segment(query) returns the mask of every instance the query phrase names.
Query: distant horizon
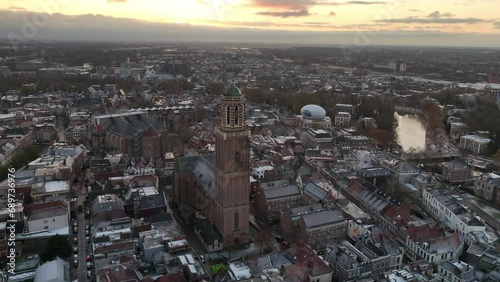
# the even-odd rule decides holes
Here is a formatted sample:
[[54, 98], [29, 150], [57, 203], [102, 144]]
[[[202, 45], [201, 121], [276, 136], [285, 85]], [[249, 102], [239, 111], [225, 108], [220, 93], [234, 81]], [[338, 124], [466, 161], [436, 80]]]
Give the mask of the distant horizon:
[[[182, 41], [170, 41], [166, 40], [162, 41], [114, 41], [79, 39], [72, 40], [66, 39], [67, 40], [62, 39], [60, 40], [32, 40], [24, 44], [27, 46], [35, 44], [75, 44], [116, 45], [136, 45], [134, 46], [144, 45], [148, 47], [155, 45], [170, 45], [174, 46], [179, 45], [206, 45], [231, 46], [243, 48], [251, 47], [252, 48], [300, 48], [304, 47], [319, 48], [338, 48], [349, 47], [363, 49], [391, 48], [408, 49], [428, 48], [429, 49], [476, 49], [486, 51], [500, 51], [500, 46], [495, 47], [483, 46], [453, 46], [439, 45], [435, 46], [429, 45], [406, 45], [402, 44], [396, 45], [392, 45], [374, 44], [360, 47], [347, 44], [338, 44], [316, 43], [309, 44], [291, 43], [275, 43], [271, 42], [267, 43], [227, 41]], [[0, 49], [5, 47], [10, 48], [10, 42], [8, 39], [0, 37]]]

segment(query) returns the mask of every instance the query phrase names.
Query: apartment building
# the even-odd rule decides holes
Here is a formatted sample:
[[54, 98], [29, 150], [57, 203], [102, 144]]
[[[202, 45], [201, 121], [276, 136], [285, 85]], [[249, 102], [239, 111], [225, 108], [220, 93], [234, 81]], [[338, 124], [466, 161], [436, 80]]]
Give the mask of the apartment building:
[[458, 160], [454, 160], [447, 162], [442, 165], [442, 177], [446, 180], [450, 182], [461, 182], [473, 180], [472, 171], [469, 167], [464, 161]]
[[437, 265], [437, 273], [440, 275], [443, 282], [461, 282], [480, 281], [478, 280], [474, 280], [478, 277], [474, 274], [476, 274], [476, 270], [471, 266], [464, 262], [460, 261], [445, 261]]
[[[254, 200], [255, 207], [258, 214], [269, 221], [277, 220], [281, 218], [282, 213], [285, 209], [304, 205], [305, 201], [300, 188], [295, 184], [283, 183], [278, 186], [271, 185], [270, 188], [266, 185], [261, 184], [257, 189], [255, 193]], [[272, 182], [272, 184], [279, 182]]]
[[69, 230], [69, 209], [68, 204], [62, 201], [53, 201], [55, 202], [40, 203], [31, 205], [31, 206], [27, 221], [27, 227], [25, 230], [26, 233], [30, 233], [42, 231], [48, 231], [53, 232], [59, 234], [68, 234]]
[[313, 204], [291, 208], [287, 208], [283, 213], [280, 222], [280, 228], [281, 234], [287, 242], [293, 243], [297, 242], [300, 238], [299, 226], [298, 223], [302, 216], [318, 213], [322, 213], [330, 210], [326, 205], [319, 203]]
[[431, 263], [438, 263], [445, 260], [456, 259], [461, 255], [464, 247], [464, 240], [458, 231], [445, 232], [444, 228], [432, 228], [427, 224], [406, 228], [402, 231], [406, 234], [405, 253], [412, 261], [423, 259]]
[[333, 277], [334, 281], [342, 282], [351, 281], [357, 281], [364, 278], [368, 279], [385, 272], [402, 268], [403, 257], [403, 253], [396, 244], [388, 242], [383, 242], [377, 246], [371, 243], [357, 243], [353, 245], [347, 241], [344, 241], [339, 244], [331, 244], [326, 250], [325, 255], [325, 259], [333, 270]]
[[436, 217], [448, 227], [457, 231], [464, 237], [469, 233], [479, 231], [477, 232], [485, 231], [486, 227], [479, 219], [479, 218], [470, 212], [462, 205], [461, 198], [455, 197], [445, 188], [441, 187], [442, 188], [429, 188], [423, 191], [423, 203]]
[[338, 112], [335, 117], [335, 125], [338, 126], [346, 126], [346, 127], [350, 126], [351, 116], [351, 114], [347, 112]]
[[493, 173], [486, 173], [476, 177], [474, 185], [474, 194], [486, 200], [495, 202], [496, 204], [500, 204], [500, 175]]
[[460, 138], [460, 140], [459, 147], [470, 151], [475, 154], [480, 154], [485, 153], [488, 149], [488, 144], [493, 141], [492, 140], [488, 138], [481, 137], [476, 135], [465, 135]]
[[333, 210], [329, 211], [302, 215], [298, 222], [300, 236], [301, 240], [305, 242], [313, 248], [317, 250], [322, 249], [332, 242], [337, 241], [341, 241], [347, 237], [347, 221], [343, 212], [339, 210]]

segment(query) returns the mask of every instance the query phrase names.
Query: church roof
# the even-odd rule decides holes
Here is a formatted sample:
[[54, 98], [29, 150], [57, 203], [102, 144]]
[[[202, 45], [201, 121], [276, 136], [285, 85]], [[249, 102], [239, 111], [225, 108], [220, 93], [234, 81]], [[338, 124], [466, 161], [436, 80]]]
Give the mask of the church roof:
[[192, 174], [198, 184], [202, 186], [209, 194], [213, 195], [215, 192], [215, 155], [211, 155], [198, 156], [194, 156], [179, 158], [178, 162], [179, 166], [179, 172], [183, 174]]
[[155, 137], [159, 136], [158, 131], [152, 126], [151, 126], [145, 131], [143, 136], [148, 137]]

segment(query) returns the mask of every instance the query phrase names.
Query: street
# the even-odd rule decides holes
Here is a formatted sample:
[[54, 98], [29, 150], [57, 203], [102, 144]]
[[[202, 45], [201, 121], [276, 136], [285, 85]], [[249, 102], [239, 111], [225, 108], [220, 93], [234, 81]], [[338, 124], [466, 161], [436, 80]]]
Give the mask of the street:
[[[73, 203], [72, 210], [77, 212], [77, 216], [76, 220], [72, 220], [71, 225], [71, 232], [73, 232], [73, 226], [74, 222], [78, 222], [78, 233], [71, 236], [71, 242], [73, 247], [76, 246], [78, 247], [78, 265], [76, 268], [73, 266], [73, 280], [78, 279], [79, 282], [88, 281], [87, 275], [86, 258], [90, 251], [90, 247], [86, 240], [85, 231], [85, 225], [90, 225], [89, 220], [86, 220], [84, 211], [79, 212], [78, 206], [81, 205], [82, 207], [86, 196], [86, 189], [84, 183], [86, 177], [80, 177], [79, 180], [73, 187], [77, 193], [76, 194], [78, 197], [78, 202]], [[78, 238], [77, 244], [74, 244], [73, 238]], [[82, 175], [86, 175], [83, 172]], [[72, 264], [73, 264], [73, 260], [71, 260]]]

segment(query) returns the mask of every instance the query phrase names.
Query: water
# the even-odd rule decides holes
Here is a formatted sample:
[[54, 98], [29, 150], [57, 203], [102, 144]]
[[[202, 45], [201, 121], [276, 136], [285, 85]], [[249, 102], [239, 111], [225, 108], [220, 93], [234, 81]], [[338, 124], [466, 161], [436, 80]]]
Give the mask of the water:
[[395, 112], [395, 117], [398, 123], [396, 130], [398, 138], [398, 142], [402, 147], [405, 152], [409, 152], [412, 148], [416, 150], [424, 150], [425, 148], [426, 133], [425, 124], [424, 120], [419, 115], [409, 114], [402, 116]]

